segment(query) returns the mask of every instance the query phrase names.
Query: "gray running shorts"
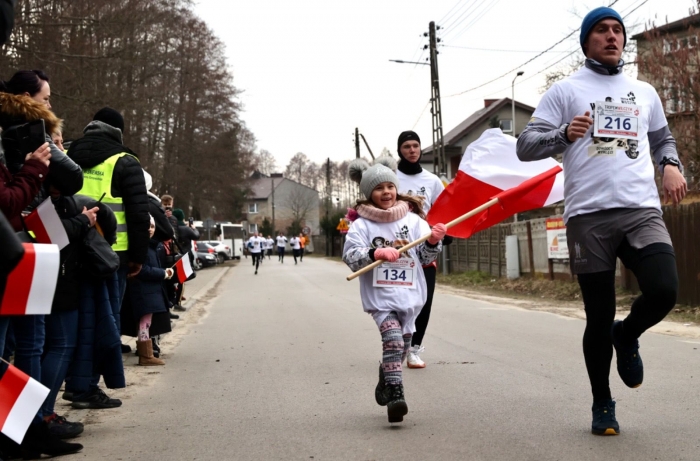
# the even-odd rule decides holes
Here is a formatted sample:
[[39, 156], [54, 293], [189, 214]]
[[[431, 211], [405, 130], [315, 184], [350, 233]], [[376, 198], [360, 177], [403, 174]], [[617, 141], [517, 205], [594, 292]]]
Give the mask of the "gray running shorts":
[[626, 237], [631, 248], [640, 249], [654, 243], [665, 243], [672, 246], [670, 237], [663, 220], [661, 211], [653, 208], [642, 208], [638, 209], [624, 208], [618, 208], [579, 215], [569, 218], [567, 225], [567, 240], [572, 270], [575, 274], [599, 272], [616, 269], [617, 249]]

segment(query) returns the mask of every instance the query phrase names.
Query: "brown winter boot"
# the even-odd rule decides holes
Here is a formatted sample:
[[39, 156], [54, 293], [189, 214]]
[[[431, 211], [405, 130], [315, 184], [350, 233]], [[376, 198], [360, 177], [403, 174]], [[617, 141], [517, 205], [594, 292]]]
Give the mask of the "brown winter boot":
[[146, 341], [137, 341], [137, 350], [139, 357], [139, 365], [144, 366], [148, 366], [165, 365], [164, 361], [158, 358], [155, 358], [153, 354], [153, 349], [151, 339]]

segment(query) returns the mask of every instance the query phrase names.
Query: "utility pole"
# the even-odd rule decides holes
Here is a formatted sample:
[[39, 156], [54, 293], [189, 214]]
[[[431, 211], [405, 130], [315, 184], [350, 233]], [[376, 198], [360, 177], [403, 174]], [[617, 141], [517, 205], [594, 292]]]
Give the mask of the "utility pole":
[[332, 248], [331, 242], [332, 234], [332, 229], [329, 227], [333, 224], [330, 221], [331, 193], [331, 174], [330, 159], [328, 157], [326, 167], [326, 221], [327, 225], [326, 232], [326, 256], [332, 256], [331, 252]]
[[275, 220], [275, 203], [274, 190], [275, 192], [274, 178], [270, 172], [271, 175], [270, 180], [271, 178], [271, 183], [272, 205], [271, 203], [272, 209], [272, 228], [273, 234], [276, 233]]
[[434, 21], [429, 22], [429, 41], [430, 57], [431, 79], [431, 102], [433, 153], [434, 157], [434, 173], [439, 176], [446, 176], [446, 169], [444, 152], [442, 119], [441, 108], [441, 101], [439, 83], [438, 63], [437, 58], [438, 55], [437, 44], [439, 40], [436, 36], [436, 26]]
[[[439, 85], [438, 60], [437, 61], [438, 54], [437, 45], [439, 40], [436, 36], [436, 26], [434, 21], [429, 22], [429, 41], [430, 57], [431, 79], [431, 104], [434, 166], [434, 173], [443, 181], [447, 176], [443, 137], [440, 90]], [[441, 256], [442, 273], [448, 275], [448, 260], [447, 251], [443, 249]]]
[[360, 138], [361, 138], [365, 145], [369, 153], [373, 160], [375, 159], [375, 158], [371, 149], [366, 139], [363, 134], [359, 132], [359, 128], [356, 128], [355, 131], [355, 139], [354, 137], [356, 152], [356, 158], [360, 158]]

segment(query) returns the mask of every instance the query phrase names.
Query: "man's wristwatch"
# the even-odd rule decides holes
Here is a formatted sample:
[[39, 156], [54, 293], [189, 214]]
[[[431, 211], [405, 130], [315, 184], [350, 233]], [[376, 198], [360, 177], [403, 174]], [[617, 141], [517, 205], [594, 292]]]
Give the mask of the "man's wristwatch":
[[568, 122], [560, 127], [560, 131], [564, 139], [564, 140], [567, 144], [571, 144], [572, 142], [568, 137], [567, 130], [570, 125]]
[[665, 157], [661, 160], [660, 164], [662, 168], [662, 172], [665, 166], [668, 165], [676, 166], [681, 172], [683, 171], [682, 166], [679, 160], [679, 159], [671, 157]]

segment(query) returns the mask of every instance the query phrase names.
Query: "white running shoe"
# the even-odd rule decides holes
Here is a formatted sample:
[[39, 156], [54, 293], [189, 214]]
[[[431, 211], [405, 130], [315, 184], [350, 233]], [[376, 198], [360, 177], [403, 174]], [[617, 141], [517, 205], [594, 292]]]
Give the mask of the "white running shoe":
[[407, 357], [407, 362], [408, 368], [425, 368], [426, 366], [425, 362], [421, 360], [419, 355], [424, 351], [424, 347], [419, 345], [415, 345], [417, 346], [412, 346], [409, 350]]

